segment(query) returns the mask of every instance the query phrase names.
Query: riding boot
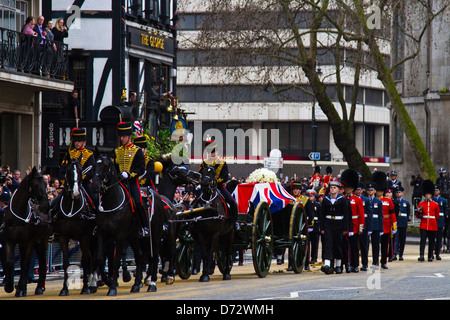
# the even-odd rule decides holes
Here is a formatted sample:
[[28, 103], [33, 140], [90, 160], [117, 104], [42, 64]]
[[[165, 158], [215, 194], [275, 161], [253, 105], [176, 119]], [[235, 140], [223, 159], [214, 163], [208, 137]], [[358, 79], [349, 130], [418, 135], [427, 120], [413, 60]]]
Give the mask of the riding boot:
[[142, 237], [148, 237], [149, 235], [149, 231], [147, 219], [147, 214], [143, 205], [136, 205], [136, 210], [139, 226], [140, 226], [140, 230], [139, 235]]

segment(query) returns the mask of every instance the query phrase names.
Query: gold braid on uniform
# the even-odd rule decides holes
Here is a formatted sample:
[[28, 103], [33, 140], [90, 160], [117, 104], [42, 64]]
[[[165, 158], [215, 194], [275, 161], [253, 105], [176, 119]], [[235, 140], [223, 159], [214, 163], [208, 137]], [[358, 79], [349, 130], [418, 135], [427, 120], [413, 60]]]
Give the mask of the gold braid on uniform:
[[[84, 166], [84, 165], [88, 159], [93, 153], [92, 151], [84, 148], [82, 150], [72, 149], [68, 151], [68, 152], [70, 159], [76, 159], [80, 162], [82, 169]], [[67, 159], [64, 163], [66, 166], [68, 163]], [[83, 174], [82, 179], [84, 179], [86, 175], [84, 175]]]
[[137, 151], [141, 149], [140, 148], [133, 144], [132, 146], [128, 147], [121, 146], [115, 149], [116, 161], [119, 167], [120, 172], [125, 172], [123, 171], [130, 173], [130, 177], [135, 177], [137, 173], [131, 173], [130, 171], [132, 163]]
[[209, 167], [207, 166], [215, 167], [218, 163], [219, 165], [216, 169], [216, 174], [215, 178], [218, 183], [224, 182], [222, 178], [219, 179], [220, 174], [224, 165], [227, 162], [220, 157], [218, 157], [218, 158], [214, 160], [215, 161], [211, 163], [211, 162], [209, 159], [205, 161], [204, 159], [202, 166], [205, 167]]

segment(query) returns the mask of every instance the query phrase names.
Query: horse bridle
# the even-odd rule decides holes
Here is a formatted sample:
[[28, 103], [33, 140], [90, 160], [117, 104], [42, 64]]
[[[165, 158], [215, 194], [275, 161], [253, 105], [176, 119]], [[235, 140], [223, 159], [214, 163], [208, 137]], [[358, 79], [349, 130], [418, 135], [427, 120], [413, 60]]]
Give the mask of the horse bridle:
[[38, 215], [36, 215], [36, 210], [39, 206], [38, 202], [42, 200], [44, 196], [42, 196], [39, 200], [32, 192], [31, 180], [30, 180], [26, 182], [28, 183], [27, 189], [28, 193], [27, 196], [28, 200], [27, 204], [28, 210], [27, 217], [23, 218], [14, 212], [12, 206], [14, 198], [18, 189], [16, 189], [11, 197], [9, 205], [9, 210], [13, 216], [27, 224], [30, 223], [32, 218], [35, 218], [36, 222], [33, 224], [38, 225], [41, 221], [45, 221]]
[[[112, 170], [112, 165], [110, 164], [108, 165], [108, 169], [107, 171], [103, 177], [100, 176], [98, 172], [95, 172], [94, 176], [98, 177], [100, 179], [101, 183], [100, 190], [101, 188], [101, 193], [104, 193], [109, 189], [117, 184], [119, 184], [122, 180], [120, 177], [117, 182], [115, 182], [110, 185], [106, 185], [106, 181], [107, 183], [109, 181], [108, 176], [111, 174]], [[101, 159], [97, 160], [97, 164], [98, 163], [102, 162], [103, 164], [104, 157]]]
[[[66, 170], [65, 177], [65, 181], [69, 181], [68, 178], [68, 173]], [[79, 183], [79, 181], [80, 180], [76, 179], [73, 181], [73, 185], [74, 187], [76, 183]], [[69, 187], [68, 186], [66, 190], [71, 193], [72, 193], [73, 190]], [[76, 166], [75, 170], [79, 169]], [[81, 179], [82, 179], [82, 172], [81, 174]], [[76, 175], [79, 177], [80, 175]], [[80, 182], [80, 186], [81, 188], [81, 184]]]
[[[112, 167], [111, 162], [108, 166], [108, 169], [104, 176], [105, 177], [101, 177], [98, 172], [95, 172], [94, 176], [98, 177], [99, 178], [101, 182], [101, 186], [100, 187], [101, 191], [99, 195], [99, 208], [98, 206], [99, 211], [103, 213], [107, 213], [115, 211], [119, 209], [124, 205], [126, 198], [125, 192], [124, 191], [122, 187], [121, 189], [123, 197], [123, 198], [120, 204], [116, 208], [112, 209], [106, 209], [108, 210], [103, 209], [101, 200], [102, 196], [101, 195], [105, 193], [107, 190], [116, 185], [121, 183], [122, 179], [118, 179], [118, 181], [113, 183], [110, 185], [106, 185], [106, 181], [107, 183], [109, 181], [108, 176], [111, 174], [113, 166]], [[97, 163], [104, 162], [102, 161], [106, 159], [107, 158], [103, 157], [97, 161]]]

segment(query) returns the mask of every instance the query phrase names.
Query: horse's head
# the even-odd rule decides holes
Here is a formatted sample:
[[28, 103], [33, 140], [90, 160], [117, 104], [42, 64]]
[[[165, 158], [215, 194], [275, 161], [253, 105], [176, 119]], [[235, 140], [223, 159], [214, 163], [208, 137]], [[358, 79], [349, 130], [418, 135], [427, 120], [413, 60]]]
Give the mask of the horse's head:
[[68, 168], [66, 172], [65, 183], [66, 190], [72, 195], [72, 198], [77, 198], [80, 196], [82, 183], [82, 168], [80, 162], [76, 159], [72, 159]]
[[47, 195], [47, 186], [45, 182], [41, 173], [34, 167], [31, 171], [23, 180], [21, 184], [25, 184], [28, 194], [28, 198], [36, 205], [35, 210], [44, 220], [48, 220], [49, 216], [49, 211], [50, 207], [49, 202]]
[[173, 165], [172, 167], [167, 170], [167, 172], [166, 172], [171, 179], [174, 184], [178, 186], [179, 185], [183, 185], [181, 184], [187, 183], [188, 179], [189, 171], [186, 167]]
[[208, 166], [202, 172], [202, 176], [200, 184], [201, 185], [201, 189], [203, 193], [208, 194], [212, 193], [217, 187], [216, 175], [216, 171], [214, 167]]
[[95, 193], [105, 193], [107, 186], [115, 182], [117, 178], [116, 170], [113, 163], [111, 159], [105, 156], [101, 156], [96, 162], [94, 166], [94, 176], [92, 179], [92, 191]]

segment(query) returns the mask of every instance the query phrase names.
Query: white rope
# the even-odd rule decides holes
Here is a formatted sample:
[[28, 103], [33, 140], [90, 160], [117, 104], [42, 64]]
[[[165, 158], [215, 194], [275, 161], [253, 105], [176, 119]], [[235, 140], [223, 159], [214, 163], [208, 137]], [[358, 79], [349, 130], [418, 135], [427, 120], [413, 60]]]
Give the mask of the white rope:
[[60, 203], [60, 209], [61, 211], [66, 217], [71, 218], [80, 212], [83, 208], [85, 204], [85, 199], [82, 191], [81, 193], [82, 203], [79, 209], [74, 213], [73, 212], [74, 201], [72, 199], [71, 205], [71, 209], [69, 213], [66, 213], [63, 209], [62, 205], [64, 197], [64, 195], [62, 195]]
[[115, 207], [117, 208], [107, 210], [103, 209], [102, 205], [101, 196], [99, 198], [99, 203], [98, 210], [101, 212], [105, 213], [109, 213], [115, 211], [121, 207], [124, 204], [125, 200], [125, 194], [123, 189], [121, 186], [122, 196], [122, 201], [119, 206]]
[[12, 206], [13, 200], [16, 193], [18, 189], [16, 189], [13, 194], [11, 198], [9, 207], [10, 211], [14, 216], [20, 220], [26, 222], [24, 223], [29, 223], [31, 219], [32, 213], [30, 202], [30, 199], [29, 199], [27, 204], [28, 206], [28, 214], [26, 219], [25, 217], [25, 219], [19, 216], [13, 211]]

